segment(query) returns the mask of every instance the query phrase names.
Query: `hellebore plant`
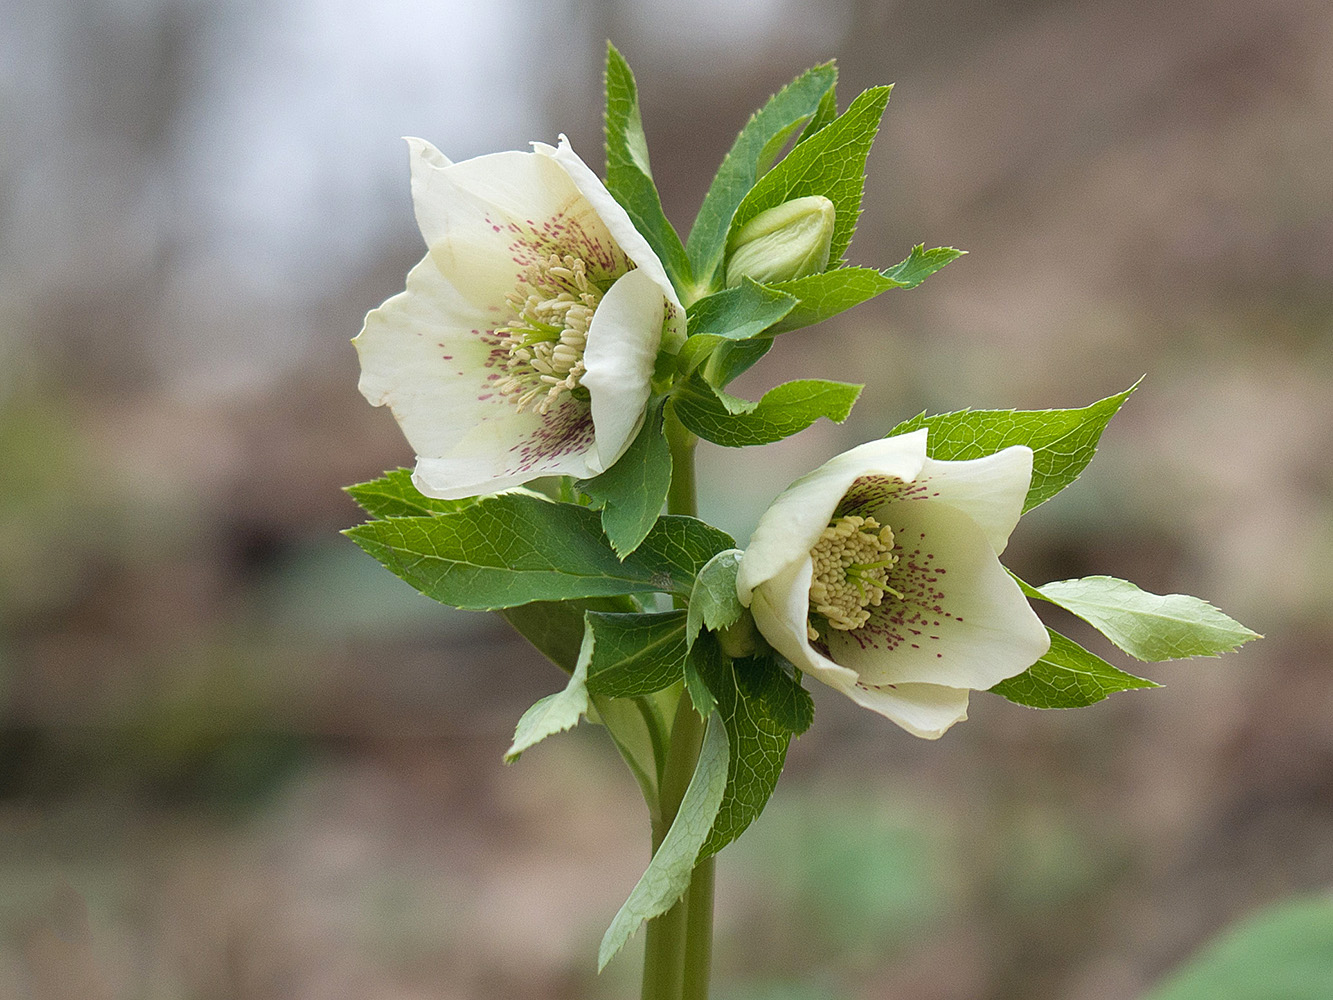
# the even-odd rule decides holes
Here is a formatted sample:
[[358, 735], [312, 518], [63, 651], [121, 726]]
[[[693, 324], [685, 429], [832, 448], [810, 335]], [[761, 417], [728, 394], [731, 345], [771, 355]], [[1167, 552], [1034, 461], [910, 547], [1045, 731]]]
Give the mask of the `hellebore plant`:
[[665, 217], [651, 176], [634, 78], [616, 49], [607, 47], [605, 183], [597, 178], [565, 141], [453, 163], [426, 142], [410, 139], [413, 203], [428, 252], [400, 293], [369, 314], [358, 338], [362, 392], [373, 405], [388, 404], [418, 456], [416, 466], [348, 489], [372, 519], [345, 532], [367, 552], [427, 596], [457, 608], [497, 611], [570, 676], [565, 687], [523, 713], [506, 760], [584, 719], [603, 725], [639, 784], [648, 807], [653, 857], [601, 942], [599, 968], [647, 921], [643, 997], [658, 1000], [707, 997], [712, 933], [713, 855], [746, 831], [772, 794], [790, 744], [814, 719], [807, 673], [920, 737], [936, 738], [965, 717], [971, 691], [987, 691], [1032, 708], [1076, 708], [1152, 682], [1125, 672], [1042, 624], [1029, 601], [1052, 602], [1083, 618], [1129, 655], [1144, 660], [1219, 654], [1257, 636], [1198, 598], [1149, 594], [1122, 580], [1097, 576], [1030, 587], [998, 562], [1020, 516], [1072, 484], [1092, 458], [1102, 431], [1135, 387], [1078, 410], [962, 411], [913, 418], [823, 464], [777, 497], [745, 547], [697, 518], [693, 454], [698, 438], [731, 448], [774, 443], [824, 418], [844, 421], [862, 387], [819, 379], [792, 380], [751, 401], [727, 393], [727, 384], [762, 358], [777, 335], [818, 322], [893, 288], [912, 288], [959, 256], [957, 249], [918, 247], [885, 271], [844, 262], [861, 206], [865, 161], [890, 95], [887, 86], [868, 89], [838, 113], [833, 64], [813, 67], [779, 92], [743, 127], [712, 183], [684, 244]]

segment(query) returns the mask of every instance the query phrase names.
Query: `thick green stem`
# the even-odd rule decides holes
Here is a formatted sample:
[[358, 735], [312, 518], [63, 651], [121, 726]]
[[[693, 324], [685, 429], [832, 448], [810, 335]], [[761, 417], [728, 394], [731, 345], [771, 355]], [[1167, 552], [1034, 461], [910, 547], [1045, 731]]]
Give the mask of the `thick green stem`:
[[[671, 910], [649, 922], [646, 932], [642, 999], [647, 1000], [707, 1000], [711, 962], [713, 895], [713, 858], [709, 858], [694, 869], [689, 889]], [[705, 727], [686, 692], [682, 692], [672, 729], [661, 786], [660, 811], [653, 824], [652, 841], [654, 853], [670, 828], [695, 768]], [[693, 454], [697, 439], [667, 410], [666, 430], [673, 461], [671, 489], [668, 498], [669, 513], [695, 515], [697, 508]]]

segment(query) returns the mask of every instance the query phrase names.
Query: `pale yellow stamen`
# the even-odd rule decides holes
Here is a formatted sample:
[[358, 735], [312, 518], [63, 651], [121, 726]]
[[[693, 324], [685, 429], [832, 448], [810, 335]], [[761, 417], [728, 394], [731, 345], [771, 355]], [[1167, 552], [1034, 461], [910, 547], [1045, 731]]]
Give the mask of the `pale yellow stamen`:
[[[892, 554], [894, 536], [890, 526], [880, 526], [873, 518], [848, 515], [836, 519], [826, 528], [812, 550], [813, 572], [809, 593], [811, 614], [820, 616], [834, 629], [849, 631], [865, 625], [870, 616], [868, 608], [879, 606], [887, 593], [903, 600], [903, 595], [888, 585], [888, 572], [897, 563], [897, 556]], [[819, 633], [812, 621], [807, 621], [807, 632], [810, 640], [819, 639]]]
[[510, 376], [498, 389], [501, 394], [513, 397], [520, 412], [531, 404], [543, 416], [565, 395], [577, 388], [586, 369], [583, 356], [591, 319], [603, 293], [588, 280], [585, 262], [576, 256], [551, 254], [546, 260], [530, 266], [524, 276], [527, 282], [506, 297], [516, 316], [508, 325], [495, 331], [503, 337], [501, 344], [510, 354], [505, 366]]

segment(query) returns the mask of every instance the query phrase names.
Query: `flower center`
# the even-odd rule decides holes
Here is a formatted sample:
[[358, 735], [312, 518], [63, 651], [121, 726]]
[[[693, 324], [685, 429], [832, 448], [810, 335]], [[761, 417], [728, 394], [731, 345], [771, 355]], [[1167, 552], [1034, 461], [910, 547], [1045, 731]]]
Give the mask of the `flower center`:
[[585, 371], [584, 352], [590, 321], [603, 293], [588, 280], [586, 262], [577, 256], [552, 254], [544, 261], [528, 266], [523, 283], [506, 297], [516, 316], [506, 327], [496, 329], [509, 356], [505, 366], [510, 378], [500, 386], [499, 393], [514, 397], [519, 412], [531, 405], [543, 416], [567, 393], [574, 394]]
[[868, 608], [880, 605], [886, 593], [903, 600], [903, 595], [888, 585], [887, 574], [899, 559], [892, 552], [894, 537], [890, 526], [880, 526], [873, 518], [848, 515], [833, 520], [825, 529], [811, 552], [813, 571], [810, 591], [811, 618], [807, 624], [808, 638], [813, 641], [820, 637], [813, 617], [818, 614], [831, 628], [849, 631], [863, 626], [870, 618]]

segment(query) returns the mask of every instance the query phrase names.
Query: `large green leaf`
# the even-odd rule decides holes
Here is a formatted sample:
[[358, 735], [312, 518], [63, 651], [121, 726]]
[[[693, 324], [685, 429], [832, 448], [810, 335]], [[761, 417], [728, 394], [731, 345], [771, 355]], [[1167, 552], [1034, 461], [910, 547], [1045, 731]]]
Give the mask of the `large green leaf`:
[[1048, 653], [1025, 671], [992, 687], [991, 692], [1019, 704], [1038, 709], [1056, 709], [1088, 706], [1104, 699], [1110, 694], [1126, 690], [1157, 687], [1155, 682], [1137, 677], [1119, 669], [1059, 633], [1048, 629], [1052, 645]]
[[795, 723], [802, 721], [801, 700], [812, 708], [808, 693], [790, 690], [796, 683], [769, 657], [733, 661], [722, 654], [714, 637], [704, 634], [697, 639], [690, 652], [691, 662], [717, 702], [709, 723], [719, 718], [726, 727], [731, 753], [725, 797], [699, 858], [712, 855], [740, 836], [762, 811], [779, 779]]
[[828, 63], [807, 70], [776, 94], [754, 115], [740, 132], [714, 178], [702, 204], [687, 241], [688, 254], [701, 286], [710, 288], [724, 255], [727, 234], [735, 210], [796, 128], [812, 118], [832, 95], [837, 75], [835, 65]]
[[718, 551], [735, 546], [731, 537], [697, 519], [676, 515], [661, 517], [638, 549], [622, 561], [607, 542], [595, 511], [577, 505], [554, 503], [526, 494], [499, 494], [455, 512], [427, 517], [390, 518], [357, 526], [343, 532], [386, 567], [426, 595], [445, 604], [468, 609], [494, 610], [532, 602], [659, 592], [688, 597], [699, 569]]
[[1075, 481], [1091, 460], [1103, 430], [1124, 402], [1137, 387], [1137, 383], [1128, 389], [1083, 408], [1026, 411], [1010, 410], [966, 410], [932, 416], [919, 415], [901, 423], [885, 436], [893, 436], [928, 427], [927, 453], [931, 458], [945, 460], [967, 460], [987, 456], [1013, 445], [1026, 445], [1033, 450], [1033, 476], [1023, 509], [1025, 513], [1048, 500]]
[[675, 414], [689, 430], [701, 437], [726, 447], [739, 447], [771, 443], [801, 431], [823, 416], [840, 424], [848, 416], [862, 386], [822, 380], [797, 380], [780, 385], [770, 390], [757, 402], [739, 400], [720, 391], [696, 375], [683, 382], [671, 401]]
[[588, 626], [597, 640], [588, 670], [588, 689], [595, 694], [624, 698], [651, 694], [682, 681], [687, 651], [685, 610], [634, 614], [603, 614], [588, 612]]
[[856, 97], [845, 113], [821, 129], [808, 141], [800, 143], [778, 164], [755, 183], [735, 212], [730, 229], [731, 234], [761, 212], [790, 200], [811, 195], [821, 195], [833, 202], [836, 214], [829, 259], [832, 267], [840, 262], [851, 240], [859, 216], [864, 184], [865, 162], [889, 98], [891, 87], [875, 87]]
[[1080, 579], [1052, 582], [1035, 589], [1042, 598], [1067, 610], [1091, 624], [1122, 650], [1140, 660], [1156, 661], [1197, 656], [1215, 656], [1235, 649], [1244, 643], [1260, 636], [1201, 599], [1183, 594], [1156, 595], [1142, 590], [1130, 582], [1107, 576], [1093, 576]]
[[719, 719], [713, 716], [707, 724], [698, 762], [674, 821], [642, 876], [614, 918], [599, 947], [598, 966], [600, 972], [643, 922], [665, 913], [685, 893], [702, 846], [712, 827], [726, 788], [728, 772], [728, 736]]
[[605, 75], [606, 107], [605, 116], [606, 166], [606, 187], [629, 215], [635, 226], [656, 252], [676, 288], [688, 287], [690, 280], [690, 265], [678, 235], [664, 215], [658, 192], [652, 179], [635, 80], [629, 65], [608, 41]]
[[1333, 897], [1326, 895], [1283, 902], [1254, 914], [1226, 932], [1142, 1000], [1327, 1000], [1333, 996]]
[[935, 248], [928, 250], [919, 244], [907, 259], [884, 271], [860, 267], [843, 267], [768, 286], [796, 297], [798, 301], [793, 309], [771, 327], [770, 333], [777, 334], [818, 323], [893, 288], [913, 288], [964, 253], [952, 248]]
[[664, 507], [670, 487], [672, 468], [670, 449], [662, 428], [663, 399], [657, 399], [650, 404], [639, 432], [624, 454], [607, 470], [594, 478], [581, 481], [577, 487], [591, 498], [593, 507], [602, 509], [601, 521], [603, 529], [613, 548], [622, 558], [634, 551], [647, 535]]
[[412, 470], [400, 468], [387, 472], [379, 479], [344, 487], [346, 491], [360, 507], [373, 517], [380, 518], [410, 516], [424, 516], [455, 511], [470, 505], [476, 501], [476, 497], [457, 500], [443, 500], [427, 497], [420, 493], [412, 483]]

